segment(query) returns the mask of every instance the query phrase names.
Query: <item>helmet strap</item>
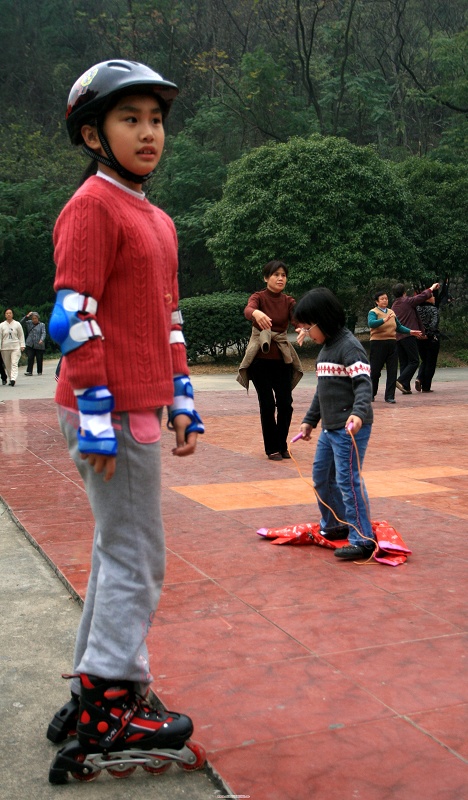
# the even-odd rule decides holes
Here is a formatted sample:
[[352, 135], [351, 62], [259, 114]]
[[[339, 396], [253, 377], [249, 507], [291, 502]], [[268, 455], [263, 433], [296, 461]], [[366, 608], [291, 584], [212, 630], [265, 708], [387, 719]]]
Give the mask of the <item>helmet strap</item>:
[[104, 165], [109, 167], [115, 171], [123, 178], [131, 182], [139, 184], [144, 183], [150, 179], [154, 175], [154, 170], [144, 175], [139, 175], [124, 168], [117, 160], [104, 134], [98, 124], [97, 129], [100, 142], [107, 156], [107, 158], [86, 145], [83, 145], [83, 151], [93, 159]]

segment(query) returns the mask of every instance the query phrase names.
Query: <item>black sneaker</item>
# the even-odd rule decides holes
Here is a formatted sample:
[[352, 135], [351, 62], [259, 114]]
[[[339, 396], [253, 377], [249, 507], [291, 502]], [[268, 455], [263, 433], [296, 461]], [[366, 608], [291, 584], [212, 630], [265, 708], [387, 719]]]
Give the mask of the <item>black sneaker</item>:
[[2, 385], [5, 385], [3, 386], [7, 385], [7, 380], [2, 380]]
[[9, 385], [11, 386], [15, 386], [15, 381], [13, 380], [11, 380]]
[[334, 556], [342, 560], [355, 560], [369, 558], [373, 553], [375, 548], [372, 546], [368, 547], [361, 545], [346, 545], [345, 547], [334, 549]]
[[288, 450], [281, 452], [282, 459], [290, 459], [291, 457], [291, 456]]
[[27, 376], [32, 376], [33, 373], [31, 372], [25, 372], [24, 375]]

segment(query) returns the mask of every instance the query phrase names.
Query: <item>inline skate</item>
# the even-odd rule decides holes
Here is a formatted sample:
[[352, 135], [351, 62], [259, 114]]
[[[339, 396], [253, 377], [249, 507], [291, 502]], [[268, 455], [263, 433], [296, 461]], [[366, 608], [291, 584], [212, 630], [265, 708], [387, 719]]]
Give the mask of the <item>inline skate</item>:
[[76, 735], [76, 728], [78, 720], [79, 702], [79, 695], [71, 691], [71, 699], [59, 709], [54, 716], [48, 727], [47, 734], [47, 738], [56, 745], [71, 736]]
[[188, 716], [174, 712], [152, 709], [145, 700], [135, 694], [132, 683], [124, 681], [108, 681], [95, 676], [82, 674], [77, 726], [77, 741], [71, 741], [58, 752], [49, 770], [49, 783], [62, 784], [67, 782], [69, 773], [78, 781], [90, 781], [96, 779], [103, 769], [116, 778], [130, 777], [138, 765], [153, 775], [161, 774], [170, 768], [172, 761], [185, 770], [194, 770], [202, 768], [206, 760], [204, 748], [189, 739], [193, 731], [193, 724]]

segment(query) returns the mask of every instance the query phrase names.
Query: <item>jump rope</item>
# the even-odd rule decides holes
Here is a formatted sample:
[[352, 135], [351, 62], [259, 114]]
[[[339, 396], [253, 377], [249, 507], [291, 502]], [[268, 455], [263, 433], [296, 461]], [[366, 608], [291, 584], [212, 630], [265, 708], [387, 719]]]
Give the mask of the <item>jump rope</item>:
[[[375, 546], [375, 540], [365, 535], [352, 523], [340, 519], [333, 509], [328, 504], [323, 501], [312, 482], [303, 476], [301, 469], [297, 461], [293, 456], [290, 445], [291, 445], [303, 438], [302, 432], [293, 437], [288, 447], [288, 452], [295, 465], [300, 477], [307, 485], [311, 487], [318, 501], [330, 511], [338, 522], [343, 525], [354, 529], [362, 539], [372, 542]], [[352, 431], [353, 423], [351, 422], [345, 427], [352, 440], [352, 444], [355, 454], [357, 463], [361, 496], [363, 500], [369, 522], [371, 522], [370, 517], [370, 511], [367, 499], [363, 490], [363, 481], [359, 453], [355, 439]], [[373, 558], [373, 552], [366, 561], [358, 561], [354, 563], [362, 565], [372, 562]]]

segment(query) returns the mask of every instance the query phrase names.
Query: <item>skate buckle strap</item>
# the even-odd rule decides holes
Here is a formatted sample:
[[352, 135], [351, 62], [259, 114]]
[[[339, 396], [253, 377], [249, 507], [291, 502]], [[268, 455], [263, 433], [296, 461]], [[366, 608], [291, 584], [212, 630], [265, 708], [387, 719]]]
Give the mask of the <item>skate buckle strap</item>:
[[[99, 746], [106, 750], [117, 740], [122, 736], [128, 725], [134, 717], [138, 710], [138, 706], [136, 702], [132, 702], [129, 707], [119, 719], [119, 727], [115, 726], [110, 728], [101, 738], [99, 741]], [[118, 692], [117, 695], [112, 696], [121, 696]]]

